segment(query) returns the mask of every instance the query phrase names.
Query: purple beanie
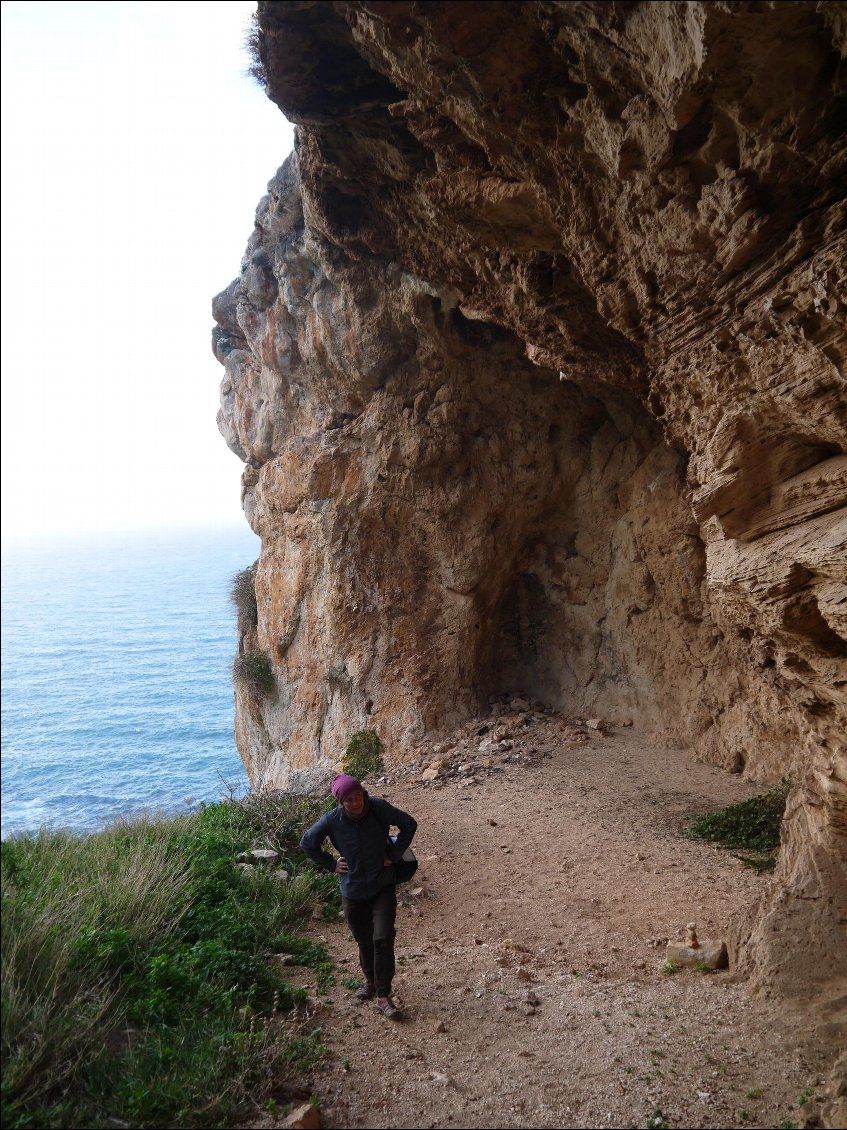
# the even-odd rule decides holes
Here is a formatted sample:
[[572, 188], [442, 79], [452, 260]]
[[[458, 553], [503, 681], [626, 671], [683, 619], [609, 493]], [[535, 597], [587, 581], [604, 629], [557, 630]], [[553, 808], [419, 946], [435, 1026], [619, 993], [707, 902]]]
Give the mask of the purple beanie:
[[331, 792], [333, 796], [340, 804], [348, 794], [356, 789], [362, 789], [361, 781], [354, 777], [343, 773], [336, 776], [333, 780], [331, 786]]

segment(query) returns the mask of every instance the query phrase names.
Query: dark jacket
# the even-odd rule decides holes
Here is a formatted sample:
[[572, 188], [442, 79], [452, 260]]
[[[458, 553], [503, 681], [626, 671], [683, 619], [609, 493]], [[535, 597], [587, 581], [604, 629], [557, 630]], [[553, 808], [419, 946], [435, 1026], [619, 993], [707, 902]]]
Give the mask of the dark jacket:
[[[362, 817], [355, 819], [340, 805], [328, 812], [302, 835], [300, 847], [317, 867], [327, 871], [335, 871], [336, 859], [321, 848], [327, 838], [348, 864], [348, 873], [338, 875], [342, 897], [354, 899], [372, 898], [386, 886], [397, 882], [394, 867], [385, 867], [384, 859], [399, 860], [413, 838], [418, 825], [414, 818], [382, 798], [369, 796], [365, 792], [366, 804]], [[399, 830], [396, 841], [389, 840], [389, 827], [394, 824]]]

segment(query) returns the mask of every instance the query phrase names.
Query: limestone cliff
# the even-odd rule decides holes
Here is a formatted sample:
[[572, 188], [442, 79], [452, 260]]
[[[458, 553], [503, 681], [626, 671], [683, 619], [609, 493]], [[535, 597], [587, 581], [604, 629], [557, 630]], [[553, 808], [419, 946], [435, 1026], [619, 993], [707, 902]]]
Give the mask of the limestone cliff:
[[743, 948], [756, 973], [792, 993], [845, 976], [847, 780], [847, 386], [845, 379], [845, 9], [837, 3], [259, 3], [257, 44], [269, 95], [298, 127], [295, 154], [268, 186], [238, 279], [215, 300], [216, 352], [225, 367], [219, 427], [244, 462], [244, 511], [263, 544], [257, 572], [258, 644], [273, 658], [277, 695], [259, 704], [238, 699], [237, 741], [254, 783], [286, 784], [313, 765], [336, 764], [353, 729], [377, 728], [393, 757], [459, 723], [499, 692], [521, 692], [564, 709], [661, 731], [704, 758], [762, 782], [793, 780], [778, 875]]

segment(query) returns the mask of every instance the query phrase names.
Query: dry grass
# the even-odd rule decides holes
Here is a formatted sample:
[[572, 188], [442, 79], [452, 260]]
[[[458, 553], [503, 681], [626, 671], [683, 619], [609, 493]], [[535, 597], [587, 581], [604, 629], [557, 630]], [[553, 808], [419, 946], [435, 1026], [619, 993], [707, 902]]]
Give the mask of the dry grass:
[[255, 589], [255, 577], [256, 563], [234, 574], [231, 580], [230, 591], [230, 600], [236, 610], [238, 628], [240, 635], [246, 635], [258, 626], [258, 610]]
[[252, 704], [257, 707], [266, 699], [272, 696], [275, 690], [275, 678], [271, 661], [267, 654], [259, 649], [238, 655], [233, 664], [232, 671], [234, 684], [245, 693]]
[[108, 923], [117, 923], [141, 945], [173, 931], [186, 907], [181, 897], [190, 883], [187, 867], [175, 867], [166, 841], [156, 835], [156, 822], [146, 820], [133, 827], [82, 839], [63, 833], [41, 832], [30, 840], [25, 862], [12, 841], [4, 847], [4, 880], [2, 927], [2, 1057], [13, 1067], [4, 1081], [25, 1103], [33, 1103], [73, 1075], [76, 1065], [96, 1054], [104, 1026], [116, 1003], [116, 992], [111, 978], [92, 969], [85, 942]]
[[[318, 1037], [292, 1040], [274, 1018], [296, 1003], [296, 995], [265, 959], [314, 904], [336, 896], [296, 850], [300, 834], [317, 817], [314, 808], [291, 807], [287, 817], [278, 803], [266, 814], [257, 799], [247, 811], [232, 803], [215, 804], [174, 819], [143, 818], [88, 837], [46, 832], [2, 842], [2, 993], [3, 1125], [11, 1127], [89, 1125], [203, 1126], [225, 1124], [320, 1054]], [[243, 875], [234, 862], [239, 852], [262, 845], [263, 828], [282, 825], [280, 844], [292, 877], [283, 885], [259, 867]]]

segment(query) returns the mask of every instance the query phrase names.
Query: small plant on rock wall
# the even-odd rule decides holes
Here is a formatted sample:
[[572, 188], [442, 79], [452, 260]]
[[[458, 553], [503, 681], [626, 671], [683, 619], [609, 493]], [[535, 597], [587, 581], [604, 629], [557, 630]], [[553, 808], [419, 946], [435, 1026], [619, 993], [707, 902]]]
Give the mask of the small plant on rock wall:
[[247, 75], [255, 81], [261, 88], [265, 88], [267, 81], [265, 66], [261, 56], [262, 34], [258, 20], [258, 16], [255, 12], [251, 18], [245, 37], [244, 45], [250, 60], [250, 64], [247, 69]]
[[212, 331], [213, 347], [215, 352], [225, 356], [231, 352], [235, 347], [228, 332], [223, 327], [216, 325]]
[[255, 705], [270, 697], [275, 689], [275, 679], [270, 658], [264, 651], [256, 650], [237, 656], [232, 667], [233, 680], [237, 687], [243, 690]]
[[381, 753], [381, 744], [378, 734], [372, 730], [360, 730], [353, 735], [347, 747], [342, 764], [342, 768], [344, 772], [360, 779], [381, 773], [385, 769]]
[[255, 588], [255, 573], [258, 562], [254, 562], [251, 566], [243, 569], [232, 576], [230, 591], [230, 600], [236, 610], [238, 627], [239, 632], [243, 635], [258, 626], [258, 612]]

